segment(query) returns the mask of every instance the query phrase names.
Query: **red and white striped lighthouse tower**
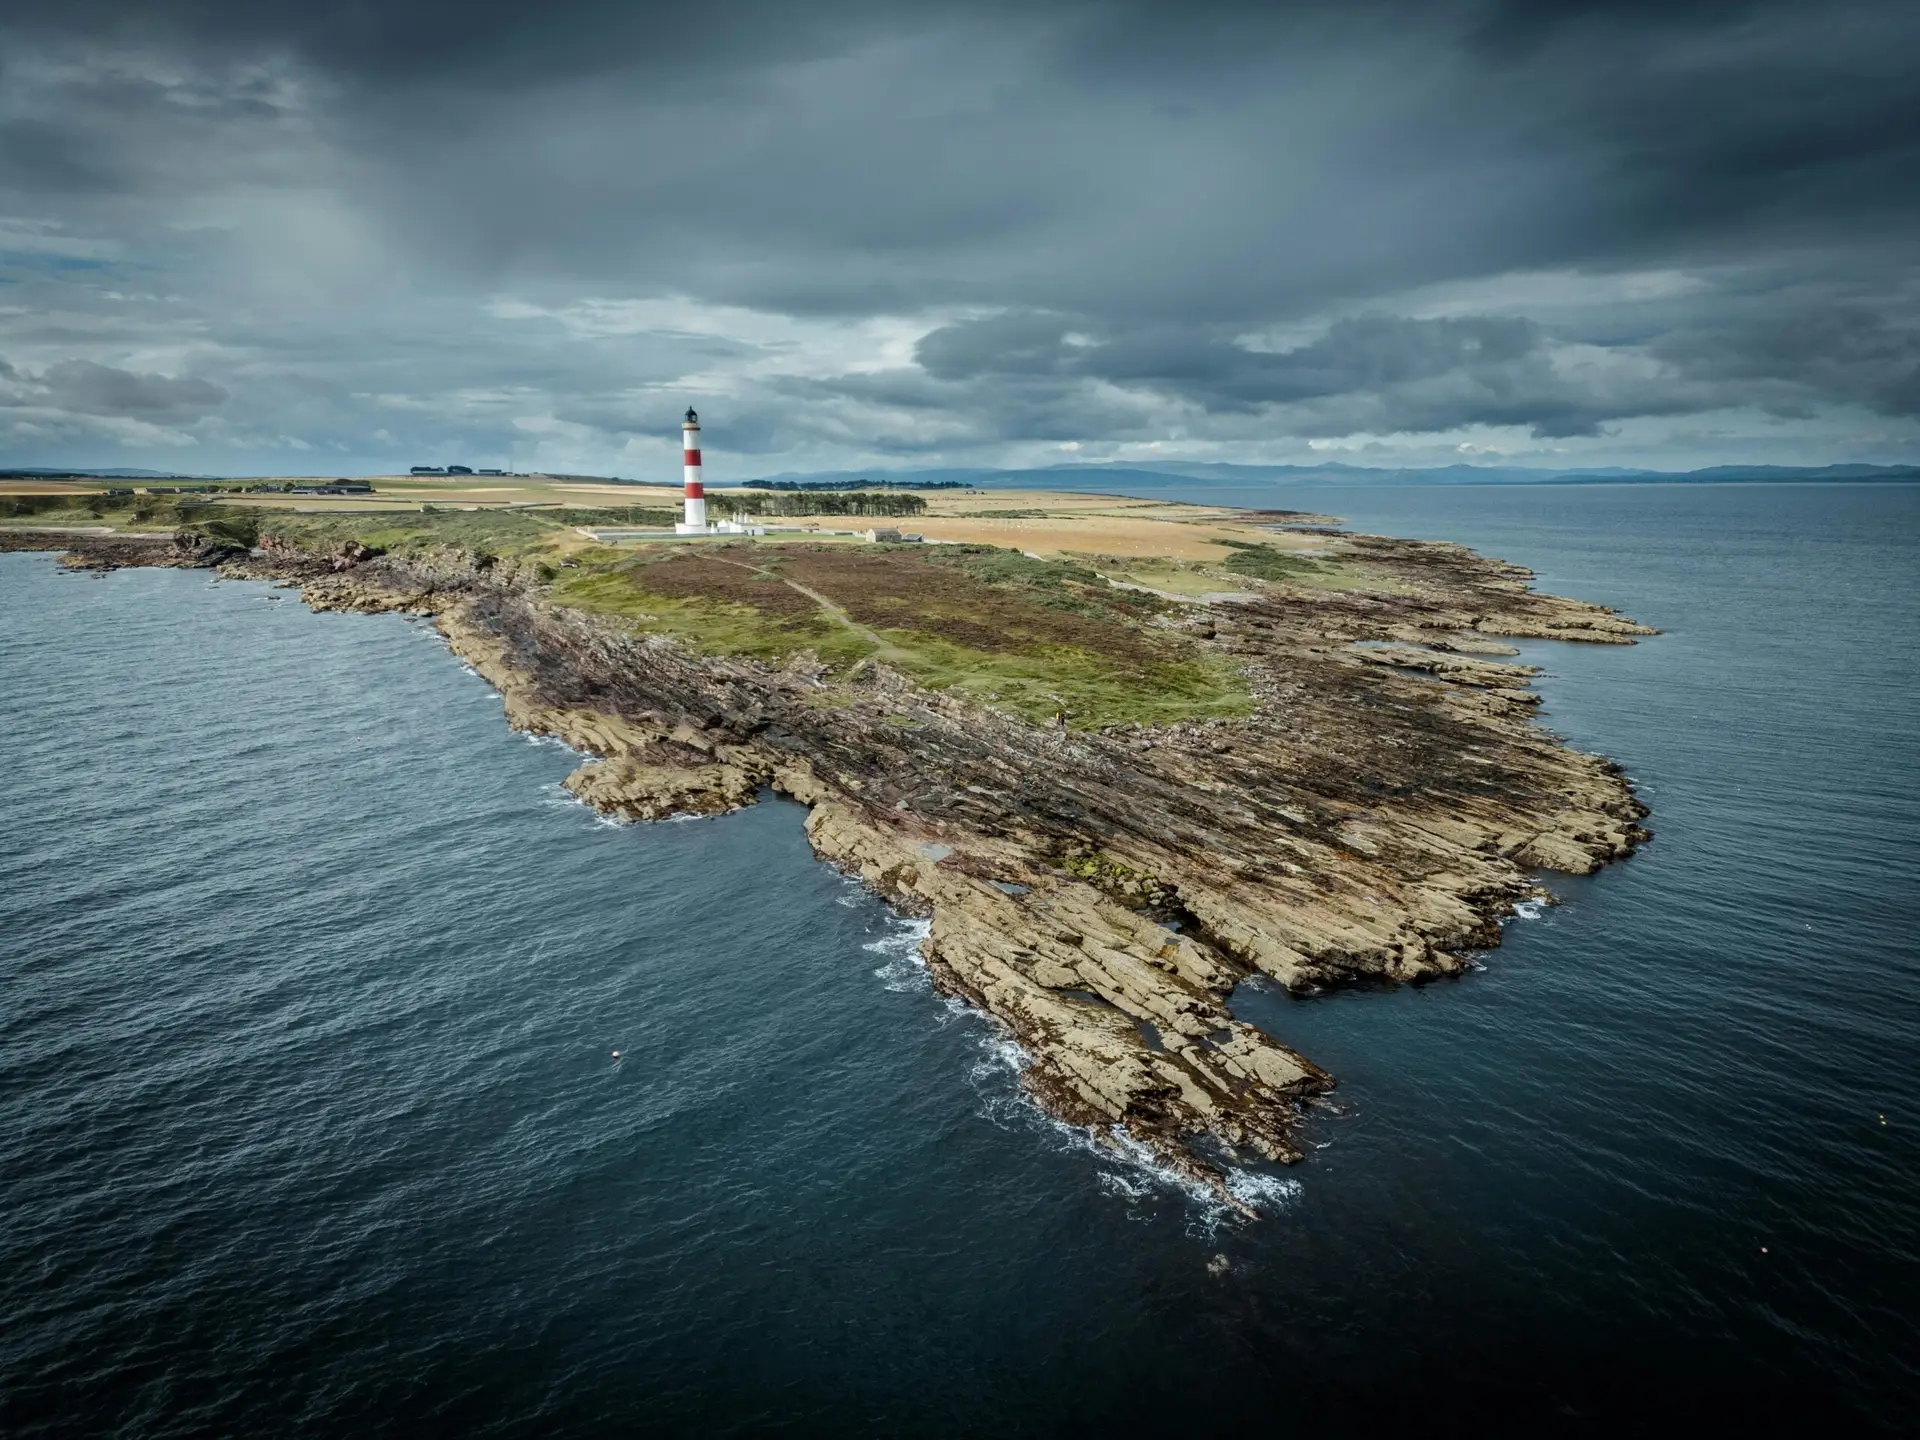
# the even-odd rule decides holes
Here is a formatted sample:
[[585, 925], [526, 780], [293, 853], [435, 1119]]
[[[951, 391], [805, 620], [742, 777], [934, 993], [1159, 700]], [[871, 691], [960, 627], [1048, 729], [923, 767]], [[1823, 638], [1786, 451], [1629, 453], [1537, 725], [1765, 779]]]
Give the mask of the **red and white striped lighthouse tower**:
[[690, 407], [686, 412], [683, 424], [683, 457], [685, 488], [685, 531], [708, 529], [707, 506], [704, 493], [700, 444], [700, 429], [697, 413]]

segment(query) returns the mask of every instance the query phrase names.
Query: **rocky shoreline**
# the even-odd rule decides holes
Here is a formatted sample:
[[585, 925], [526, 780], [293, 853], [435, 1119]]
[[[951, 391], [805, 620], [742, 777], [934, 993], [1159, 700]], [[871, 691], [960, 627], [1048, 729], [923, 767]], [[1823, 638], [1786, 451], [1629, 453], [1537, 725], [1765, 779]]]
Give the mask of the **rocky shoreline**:
[[1031, 1058], [1023, 1082], [1049, 1112], [1108, 1136], [1119, 1126], [1179, 1171], [1226, 1193], [1226, 1168], [1247, 1159], [1294, 1162], [1300, 1104], [1335, 1082], [1309, 1059], [1231, 1015], [1226, 1000], [1240, 980], [1261, 973], [1301, 994], [1340, 984], [1413, 982], [1460, 973], [1518, 902], [1540, 894], [1533, 869], [1585, 874], [1634, 850], [1645, 811], [1616, 765], [1566, 747], [1534, 721], [1530, 668], [1502, 663], [1508, 636], [1623, 644], [1651, 632], [1600, 607], [1532, 592], [1527, 572], [1449, 545], [1350, 535], [1348, 550], [1394, 581], [1390, 591], [1275, 589], [1247, 600], [1185, 605], [1176, 622], [1196, 644], [1241, 666], [1259, 703], [1247, 719], [1085, 731], [1023, 721], [875, 664], [836, 676], [804, 654], [783, 664], [709, 655], [549, 601], [533, 568], [449, 549], [403, 559], [349, 547], [326, 555], [266, 544], [251, 554], [205, 541], [12, 533], [0, 548], [63, 548], [74, 566], [215, 565], [226, 575], [296, 584], [314, 609], [431, 614], [453, 649], [500, 690], [513, 728], [553, 735], [591, 757], [565, 783], [587, 805], [635, 821], [739, 809], [769, 787], [809, 805], [809, 843], [904, 912], [931, 919], [924, 955], [936, 984], [1003, 1022]]

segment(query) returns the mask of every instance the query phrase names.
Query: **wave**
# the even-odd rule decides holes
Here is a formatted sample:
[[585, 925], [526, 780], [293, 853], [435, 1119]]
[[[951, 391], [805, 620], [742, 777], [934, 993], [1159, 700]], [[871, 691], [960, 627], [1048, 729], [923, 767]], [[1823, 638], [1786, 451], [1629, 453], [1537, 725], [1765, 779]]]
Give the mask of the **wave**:
[[861, 946], [866, 952], [886, 957], [883, 963], [873, 970], [873, 974], [882, 981], [883, 988], [896, 992], [932, 992], [931, 977], [922, 954], [922, 945], [930, 933], [931, 923], [925, 920], [899, 920], [895, 932]]
[[540, 787], [543, 797], [541, 804], [548, 807], [583, 810], [591, 819], [595, 826], [617, 830], [625, 828], [628, 822], [616, 815], [610, 815], [596, 810], [572, 792], [566, 789], [562, 783], [555, 781]]
[[[1034, 1058], [1017, 1043], [1001, 1022], [952, 997], [944, 997], [947, 1006], [941, 1024], [963, 1017], [979, 1022], [980, 1059], [969, 1068], [968, 1081], [981, 1101], [981, 1116], [999, 1128], [1041, 1136], [1064, 1150], [1093, 1158], [1095, 1185], [1105, 1194], [1130, 1207], [1128, 1218], [1145, 1223], [1157, 1218], [1151, 1204], [1158, 1197], [1180, 1201], [1189, 1234], [1211, 1239], [1223, 1225], [1243, 1224], [1249, 1217], [1210, 1185], [1168, 1165], [1159, 1154], [1120, 1125], [1076, 1126], [1048, 1113], [1018, 1081]], [[1267, 1216], [1293, 1204], [1303, 1191], [1299, 1181], [1233, 1166], [1224, 1167], [1224, 1188], [1234, 1201]]]
[[528, 731], [514, 731], [524, 743], [540, 747], [558, 749], [583, 763], [595, 758], [573, 747], [558, 737], [550, 734]]

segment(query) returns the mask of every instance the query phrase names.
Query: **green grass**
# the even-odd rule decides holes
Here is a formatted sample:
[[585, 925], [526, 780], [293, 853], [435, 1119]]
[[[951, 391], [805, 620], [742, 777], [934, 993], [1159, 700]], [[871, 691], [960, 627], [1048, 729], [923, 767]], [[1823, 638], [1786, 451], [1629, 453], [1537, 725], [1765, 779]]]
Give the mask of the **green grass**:
[[1268, 581], [1297, 581], [1311, 578], [1324, 573], [1327, 567], [1320, 561], [1287, 554], [1269, 545], [1227, 540], [1222, 542], [1235, 552], [1222, 563], [1221, 568], [1231, 573]]
[[683, 517], [683, 510], [676, 508], [635, 505], [593, 508], [573, 507], [542, 508], [538, 513], [540, 517], [561, 525], [583, 527], [651, 526], [669, 529]]
[[1211, 574], [1200, 569], [1178, 568], [1157, 569], [1139, 568], [1123, 574], [1119, 578], [1173, 594], [1197, 598], [1208, 594], [1235, 593], [1238, 588], [1231, 576]]
[[1252, 698], [1234, 667], [1206, 655], [1129, 667], [1083, 650], [1056, 646], [1017, 654], [988, 654], [913, 631], [887, 631], [882, 634], [893, 649], [879, 657], [932, 690], [954, 690], [1036, 722], [1045, 721], [1063, 713], [1074, 729], [1129, 723], [1160, 725], [1182, 720], [1240, 717], [1252, 713]]
[[520, 555], [542, 549], [563, 528], [541, 512], [510, 510], [457, 510], [329, 512], [256, 511], [262, 532], [289, 544], [328, 551], [350, 541], [393, 552], [417, 551], [447, 545], [485, 554]]
[[[656, 594], [643, 588], [644, 567], [607, 551], [584, 556], [582, 569], [555, 582], [550, 594], [558, 603], [628, 621], [639, 632], [673, 636], [703, 652], [779, 661], [808, 649], [841, 675], [869, 658], [892, 666], [933, 690], [952, 690], [1039, 723], [1063, 713], [1075, 729], [1136, 722], [1155, 726], [1181, 720], [1236, 717], [1251, 713], [1253, 704], [1243, 679], [1229, 663], [1199, 654], [1128, 663], [1073, 647], [1045, 646], [1012, 653], [986, 653], [909, 627], [864, 631], [820, 613], [796, 617], [772, 617], [746, 604], [716, 599], [687, 599]], [[998, 568], [1015, 576], [1028, 574], [1022, 567], [1001, 562]]]
[[259, 510], [186, 497], [148, 496], [71, 495], [0, 497], [0, 519], [54, 526], [110, 526], [119, 530], [199, 533], [224, 542], [249, 547], [257, 543]]
[[108, 525], [127, 530], [197, 531], [251, 546], [262, 533], [300, 547], [332, 551], [350, 540], [395, 553], [449, 546], [506, 557], [537, 552], [576, 526], [671, 525], [680, 512], [653, 506], [473, 510], [449, 508], [297, 511], [204, 500], [194, 496], [123, 495], [0, 496], [0, 518], [46, 525]]
[[1227, 572], [1262, 580], [1330, 590], [1367, 590], [1384, 593], [1411, 593], [1411, 587], [1374, 567], [1341, 560], [1322, 560], [1287, 554], [1269, 545], [1227, 540], [1222, 542], [1236, 551], [1219, 567]]
[[707, 653], [780, 660], [809, 649], [831, 666], [849, 666], [875, 654], [875, 647], [863, 637], [822, 614], [797, 621], [773, 620], [748, 605], [719, 600], [692, 600], [655, 594], [640, 587], [629, 568], [609, 568], [589, 562], [580, 572], [556, 581], [550, 595], [558, 603], [592, 613], [626, 619], [640, 632], [674, 636]]
[[961, 569], [984, 583], [1017, 592], [1049, 608], [1096, 616], [1139, 617], [1161, 613], [1168, 608], [1167, 601], [1112, 586], [1091, 567], [1071, 560], [1035, 558], [1020, 551], [987, 546], [957, 545], [932, 548], [923, 554], [928, 563]]

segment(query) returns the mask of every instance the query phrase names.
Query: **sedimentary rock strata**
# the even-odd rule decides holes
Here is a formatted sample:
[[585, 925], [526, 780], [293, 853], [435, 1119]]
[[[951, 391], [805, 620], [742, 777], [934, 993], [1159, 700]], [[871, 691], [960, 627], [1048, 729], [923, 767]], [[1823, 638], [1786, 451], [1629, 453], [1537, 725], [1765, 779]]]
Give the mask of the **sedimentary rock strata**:
[[1615, 765], [1563, 746], [1532, 719], [1531, 668], [1500, 663], [1502, 635], [1623, 643], [1648, 631], [1602, 608], [1532, 592], [1525, 572], [1453, 546], [1351, 536], [1351, 549], [1386, 579], [1373, 590], [1268, 589], [1235, 605], [1192, 604], [1173, 620], [1195, 644], [1241, 665], [1259, 704], [1248, 719], [1090, 732], [1027, 722], [869, 663], [837, 677], [803, 655], [784, 664], [711, 656], [551, 603], [531, 575], [452, 552], [409, 559], [272, 551], [228, 566], [229, 573], [297, 581], [313, 607], [430, 612], [456, 651], [500, 689], [513, 727], [555, 735], [592, 757], [566, 783], [588, 805], [635, 820], [739, 808], [767, 786], [808, 804], [811, 845], [904, 910], [932, 918], [924, 955], [937, 984], [1003, 1021], [1033, 1058], [1024, 1082], [1053, 1113], [1103, 1131], [1119, 1125], [1185, 1172], [1217, 1183], [1232, 1159], [1294, 1160], [1298, 1103], [1334, 1082], [1308, 1059], [1232, 1016], [1226, 1000], [1241, 979], [1261, 973], [1299, 993], [1351, 982], [1407, 982], [1460, 973], [1471, 950], [1498, 943], [1498, 919], [1536, 891], [1533, 868], [1586, 873], [1633, 850], [1644, 811]]

